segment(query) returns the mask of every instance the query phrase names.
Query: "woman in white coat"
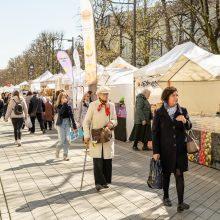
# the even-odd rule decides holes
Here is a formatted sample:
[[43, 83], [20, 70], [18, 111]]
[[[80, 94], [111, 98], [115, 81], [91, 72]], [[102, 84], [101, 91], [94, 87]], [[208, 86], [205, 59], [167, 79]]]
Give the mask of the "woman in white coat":
[[[99, 88], [97, 92], [98, 100], [94, 101], [95, 102], [90, 103], [87, 113], [83, 122], [84, 134], [84, 140], [85, 144], [89, 144], [90, 151], [90, 155], [93, 159], [94, 170], [94, 174], [96, 190], [99, 191], [102, 189], [110, 187], [107, 184], [111, 184], [112, 178], [112, 160], [114, 156], [114, 134], [113, 129], [117, 124], [117, 120], [115, 108], [114, 104], [108, 101], [108, 98], [110, 90], [108, 87], [104, 86]], [[99, 129], [104, 127], [107, 132], [112, 132], [112, 137], [109, 142], [103, 143], [97, 143], [92, 137], [92, 129]]]

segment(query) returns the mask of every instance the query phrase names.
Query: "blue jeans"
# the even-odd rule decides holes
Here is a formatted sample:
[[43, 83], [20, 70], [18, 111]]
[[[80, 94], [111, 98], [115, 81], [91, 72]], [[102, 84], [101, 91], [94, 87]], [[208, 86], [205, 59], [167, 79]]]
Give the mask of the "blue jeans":
[[68, 156], [68, 152], [70, 145], [70, 120], [68, 118], [64, 118], [62, 122], [62, 125], [61, 126], [57, 126], [58, 135], [58, 139], [57, 150], [61, 150], [63, 147], [64, 152], [63, 154], [64, 156]]

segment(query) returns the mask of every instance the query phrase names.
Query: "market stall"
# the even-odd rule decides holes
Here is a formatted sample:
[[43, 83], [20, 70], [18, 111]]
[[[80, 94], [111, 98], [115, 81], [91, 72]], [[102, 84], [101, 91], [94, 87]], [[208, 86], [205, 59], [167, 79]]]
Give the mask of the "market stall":
[[45, 72], [37, 78], [34, 80], [30, 82], [32, 92], [33, 91], [40, 91], [42, 89], [41, 84], [41, 82], [44, 82], [48, 79], [54, 75], [49, 71], [47, 71]]
[[159, 87], [164, 88], [168, 86], [173, 86], [177, 87], [179, 95], [179, 103], [187, 108], [190, 114], [193, 125], [193, 130], [199, 141], [200, 150], [198, 154], [193, 155], [189, 155], [189, 159], [200, 164], [210, 166], [219, 169], [220, 153], [220, 129], [214, 129], [215, 124], [220, 124], [220, 119], [216, 117], [216, 113], [219, 109], [220, 99], [219, 95], [220, 81], [218, 77], [220, 73], [220, 55], [215, 55], [208, 52], [190, 42], [177, 46], [159, 59], [134, 73], [136, 89], [151, 85], [155, 87]]

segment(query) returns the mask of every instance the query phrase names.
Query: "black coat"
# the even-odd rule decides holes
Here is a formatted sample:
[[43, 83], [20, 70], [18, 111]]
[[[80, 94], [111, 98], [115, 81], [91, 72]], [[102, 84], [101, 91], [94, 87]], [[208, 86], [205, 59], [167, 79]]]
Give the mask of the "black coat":
[[35, 94], [30, 100], [28, 112], [28, 114], [35, 113], [41, 113], [45, 112], [45, 105], [42, 99], [38, 97]]
[[[192, 125], [189, 119], [188, 113], [186, 109], [179, 106], [178, 107], [173, 120], [169, 116], [167, 111], [164, 106], [157, 110], [153, 122], [152, 132], [153, 150], [153, 154], [160, 154], [160, 158], [162, 163], [163, 172], [169, 172], [174, 173], [177, 168], [183, 172], [188, 170], [188, 161], [186, 145], [186, 129], [188, 130], [192, 128]], [[179, 115], [184, 115], [187, 120], [187, 122], [184, 126], [182, 122], [175, 121], [175, 118]]]

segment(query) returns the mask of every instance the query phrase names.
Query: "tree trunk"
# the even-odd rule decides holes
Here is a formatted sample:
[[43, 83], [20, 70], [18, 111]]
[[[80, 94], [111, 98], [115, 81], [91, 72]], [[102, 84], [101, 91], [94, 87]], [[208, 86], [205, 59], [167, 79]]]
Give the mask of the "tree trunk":
[[162, 4], [165, 24], [166, 34], [166, 39], [165, 44], [168, 50], [171, 50], [173, 47], [174, 46], [173, 41], [173, 37], [171, 31], [169, 16], [168, 16], [166, 4], [167, 4], [166, 1], [167, 0], [161, 0]]

